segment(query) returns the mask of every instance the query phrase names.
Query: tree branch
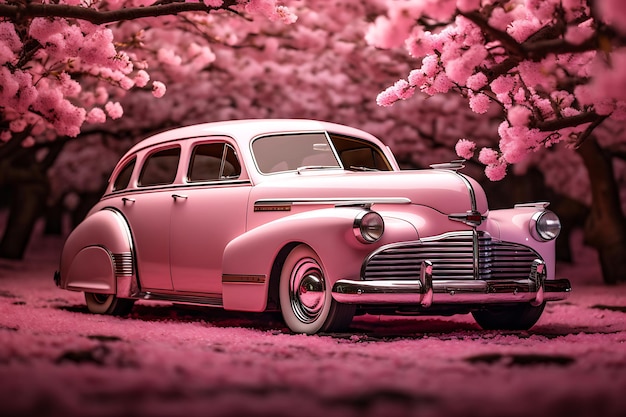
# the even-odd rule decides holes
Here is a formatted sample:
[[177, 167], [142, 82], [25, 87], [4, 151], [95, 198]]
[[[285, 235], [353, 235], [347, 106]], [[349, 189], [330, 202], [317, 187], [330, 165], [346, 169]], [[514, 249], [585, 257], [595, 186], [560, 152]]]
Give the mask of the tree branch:
[[185, 12], [209, 12], [215, 10], [225, 10], [232, 11], [230, 7], [236, 4], [236, 0], [225, 0], [221, 6], [217, 7], [206, 6], [203, 2], [193, 3], [187, 3], [180, 0], [166, 4], [159, 4], [143, 7], [134, 7], [108, 11], [101, 11], [96, 9], [70, 5], [50, 4], [36, 4], [32, 3], [16, 5], [0, 4], [0, 17], [4, 17], [15, 21], [26, 18], [47, 17], [73, 18], [88, 21], [95, 24], [102, 24], [126, 20], [131, 20], [148, 17], [155, 17], [169, 15], [174, 15]]
[[582, 113], [575, 116], [559, 118], [553, 120], [549, 120], [538, 123], [535, 127], [542, 131], [556, 131], [564, 128], [576, 126], [587, 123], [591, 123], [594, 127], [606, 119], [606, 116], [601, 116], [594, 112], [585, 112], [587, 113]]

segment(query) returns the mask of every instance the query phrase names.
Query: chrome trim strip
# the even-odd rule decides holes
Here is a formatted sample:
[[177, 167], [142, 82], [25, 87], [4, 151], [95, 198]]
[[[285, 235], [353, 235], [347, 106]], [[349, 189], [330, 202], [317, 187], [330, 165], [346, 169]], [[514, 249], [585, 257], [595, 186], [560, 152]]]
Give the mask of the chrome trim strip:
[[200, 188], [210, 187], [213, 188], [218, 188], [227, 186], [244, 185], [251, 185], [251, 180], [247, 179], [236, 179], [232, 180], [224, 179], [225, 180], [202, 181], [180, 184], [170, 184], [132, 188], [128, 188], [121, 190], [111, 192], [104, 195], [102, 199], [107, 199], [122, 196], [126, 194], [135, 195], [151, 192], [191, 188], [195, 187]]
[[550, 204], [550, 202], [531, 202], [529, 203], [519, 203], [514, 205], [514, 208], [534, 208], [540, 210], [545, 210]]
[[266, 281], [266, 275], [248, 275], [226, 274], [222, 274], [222, 283], [225, 284], [233, 283], [234, 284], [264, 284]]
[[345, 198], [338, 197], [340, 198], [294, 198], [272, 199], [260, 199], [254, 202], [255, 211], [263, 211], [261, 210], [257, 210], [257, 207], [275, 206], [294, 205], [310, 205], [323, 204], [334, 205], [339, 207], [344, 206], [357, 206], [377, 204], [411, 204], [410, 198], [400, 197], [383, 198], [373, 197]]
[[176, 302], [178, 303], [195, 304], [217, 307], [223, 307], [222, 296], [218, 294], [194, 295], [168, 294], [151, 292], [150, 290], [139, 294], [138, 297], [145, 300], [152, 300]]
[[[432, 305], [441, 304], [474, 304], [514, 302], [525, 302], [536, 303], [541, 289], [536, 287], [536, 281], [531, 278], [526, 279], [489, 281], [481, 280], [440, 280], [432, 281]], [[359, 281], [342, 279], [337, 281], [332, 288], [332, 297], [339, 302], [349, 304], [422, 304], [424, 300], [427, 289], [420, 280], [404, 281]], [[571, 283], [566, 279], [544, 281], [543, 294], [543, 301], [554, 301], [566, 299], [571, 291]]]

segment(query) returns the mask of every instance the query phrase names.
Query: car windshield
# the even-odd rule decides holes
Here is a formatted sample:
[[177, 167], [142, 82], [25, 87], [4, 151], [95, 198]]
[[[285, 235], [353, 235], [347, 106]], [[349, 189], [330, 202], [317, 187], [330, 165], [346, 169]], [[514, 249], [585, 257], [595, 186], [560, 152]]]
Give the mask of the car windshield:
[[265, 174], [306, 169], [341, 168], [339, 161], [325, 133], [321, 132], [314, 133], [288, 134], [276, 136], [267, 136], [259, 138], [253, 142], [252, 148], [259, 171]]
[[385, 171], [393, 169], [381, 149], [367, 140], [322, 132], [299, 133], [260, 137], [253, 142], [252, 149], [256, 163], [260, 172], [266, 174], [290, 171], [298, 171], [318, 169], [333, 169], [342, 168], [347, 170], [366, 171]]

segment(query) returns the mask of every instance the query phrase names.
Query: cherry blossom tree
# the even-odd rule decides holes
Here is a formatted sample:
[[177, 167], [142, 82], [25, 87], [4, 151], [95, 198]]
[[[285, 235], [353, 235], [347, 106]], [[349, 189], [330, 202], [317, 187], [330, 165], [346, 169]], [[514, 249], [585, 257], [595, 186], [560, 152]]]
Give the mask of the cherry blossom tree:
[[378, 16], [368, 31], [367, 40], [379, 48], [405, 47], [418, 64], [408, 75], [380, 93], [377, 100], [380, 105], [388, 106], [417, 94], [431, 96], [455, 91], [466, 98], [473, 113], [485, 114], [493, 104], [501, 109], [503, 118], [497, 129], [499, 138], [497, 147], [478, 147], [474, 138], [460, 138], [455, 147], [457, 154], [464, 159], [476, 157], [485, 167], [485, 175], [492, 180], [500, 180], [506, 175], [507, 165], [523, 163], [530, 153], [562, 143], [578, 152], [590, 176], [593, 201], [588, 230], [588, 242], [599, 250], [605, 281], [611, 283], [625, 280], [622, 270], [626, 267], [626, 224], [621, 208], [611, 160], [606, 156], [595, 135], [598, 126], [611, 120], [622, 124], [626, 117], [626, 4], [617, 0], [410, 0], [386, 3], [386, 13]]
[[[11, 210], [0, 246], [0, 256], [18, 258], [22, 256], [34, 223], [49, 194], [47, 171], [56, 159], [66, 142], [79, 134], [85, 124], [96, 124], [121, 118], [124, 110], [118, 99], [131, 90], [147, 90], [155, 97], [162, 97], [166, 90], [165, 83], [150, 76], [152, 57], [156, 53], [159, 62], [175, 60], [170, 51], [157, 49], [143, 40], [154, 27], [163, 27], [181, 21], [197, 26], [210, 23], [211, 14], [227, 14], [235, 21], [261, 16], [272, 21], [292, 23], [297, 19], [289, 9], [271, 0], [107, 0], [97, 1], [63, 0], [58, 1], [0, 0], [0, 188], [11, 189]], [[184, 52], [200, 65], [214, 58], [206, 46], [190, 45]], [[131, 20], [139, 22], [132, 33], [126, 32], [116, 38], [116, 26]]]

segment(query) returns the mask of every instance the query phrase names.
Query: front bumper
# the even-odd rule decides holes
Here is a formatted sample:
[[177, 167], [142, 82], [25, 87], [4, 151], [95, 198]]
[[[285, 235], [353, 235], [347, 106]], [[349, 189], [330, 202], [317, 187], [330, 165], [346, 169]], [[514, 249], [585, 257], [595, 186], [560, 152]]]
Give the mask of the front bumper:
[[503, 280], [432, 280], [432, 264], [427, 261], [423, 263], [419, 279], [415, 280], [383, 280], [361, 281], [341, 279], [336, 282], [332, 289], [332, 297], [339, 302], [349, 304], [371, 304], [386, 305], [407, 304], [420, 305], [425, 308], [429, 307], [433, 304], [483, 304], [529, 302], [534, 305], [539, 305], [546, 301], [554, 301], [566, 299], [571, 291], [570, 281], [566, 279], [546, 280], [545, 264], [537, 259], [533, 264], [529, 277], [525, 279]]

